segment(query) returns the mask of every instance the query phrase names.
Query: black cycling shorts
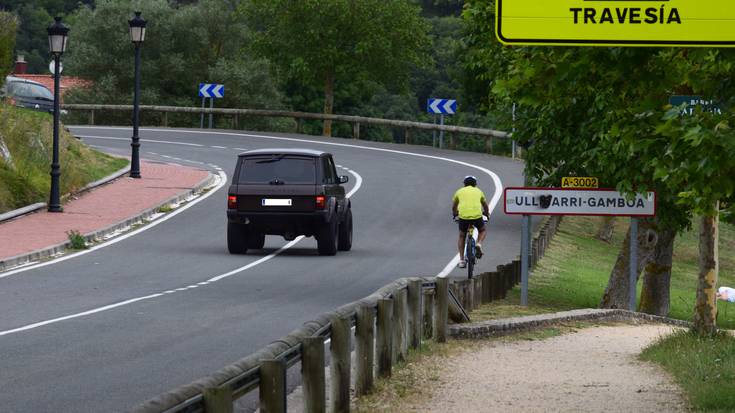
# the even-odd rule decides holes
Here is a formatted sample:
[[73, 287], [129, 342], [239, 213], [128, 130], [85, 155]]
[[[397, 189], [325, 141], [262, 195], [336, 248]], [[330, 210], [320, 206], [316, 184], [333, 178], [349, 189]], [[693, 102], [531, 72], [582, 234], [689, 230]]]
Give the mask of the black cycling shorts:
[[458, 221], [459, 230], [464, 233], [466, 232], [471, 224], [479, 231], [483, 229], [485, 225], [483, 218], [480, 218], [472, 220], [466, 220], [460, 218]]

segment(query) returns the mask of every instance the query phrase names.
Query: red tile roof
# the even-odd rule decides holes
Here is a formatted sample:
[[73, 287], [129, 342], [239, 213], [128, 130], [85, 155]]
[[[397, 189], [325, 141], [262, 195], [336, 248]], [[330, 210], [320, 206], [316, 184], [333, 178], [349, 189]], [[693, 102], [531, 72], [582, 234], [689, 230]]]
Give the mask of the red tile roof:
[[[62, 96], [67, 90], [79, 87], [89, 87], [93, 84], [91, 81], [75, 77], [65, 76], [60, 76], [60, 92]], [[53, 75], [27, 74], [14, 74], [11, 76], [22, 78], [40, 83], [46, 86], [53, 94], [54, 88]]]

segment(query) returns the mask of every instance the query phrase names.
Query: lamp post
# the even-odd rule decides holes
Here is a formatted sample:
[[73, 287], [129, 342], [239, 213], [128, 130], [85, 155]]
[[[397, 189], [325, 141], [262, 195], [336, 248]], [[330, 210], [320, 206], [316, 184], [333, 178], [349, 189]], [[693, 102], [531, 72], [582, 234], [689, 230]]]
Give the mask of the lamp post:
[[60, 74], [60, 57], [66, 51], [69, 28], [64, 25], [61, 21], [61, 17], [55, 17], [55, 21], [47, 29], [49, 44], [49, 48], [54, 60], [54, 101], [53, 124], [53, 156], [50, 175], [51, 175], [51, 185], [50, 196], [48, 207], [48, 212], [64, 212], [61, 206], [59, 180], [61, 174], [59, 160], [59, 116], [60, 110], [59, 106], [60, 94], [59, 80]]
[[135, 75], [133, 121], [132, 152], [130, 177], [135, 178], [141, 178], [140, 169], [139, 149], [140, 145], [139, 140], [139, 103], [140, 81], [140, 47], [145, 39], [146, 21], [141, 18], [141, 12], [136, 11], [134, 18], [128, 21], [130, 30], [130, 38], [135, 47]]

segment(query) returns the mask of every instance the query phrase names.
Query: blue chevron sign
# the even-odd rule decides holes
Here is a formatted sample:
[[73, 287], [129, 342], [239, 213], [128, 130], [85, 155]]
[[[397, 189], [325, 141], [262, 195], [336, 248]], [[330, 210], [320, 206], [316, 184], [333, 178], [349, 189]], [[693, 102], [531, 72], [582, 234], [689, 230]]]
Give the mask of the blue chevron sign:
[[440, 99], [432, 98], [428, 99], [427, 106], [427, 112], [435, 114], [455, 114], [457, 109], [456, 100], [446, 99]]
[[199, 83], [199, 97], [208, 98], [223, 98], [225, 90], [224, 89], [224, 85], [220, 84], [213, 84]]

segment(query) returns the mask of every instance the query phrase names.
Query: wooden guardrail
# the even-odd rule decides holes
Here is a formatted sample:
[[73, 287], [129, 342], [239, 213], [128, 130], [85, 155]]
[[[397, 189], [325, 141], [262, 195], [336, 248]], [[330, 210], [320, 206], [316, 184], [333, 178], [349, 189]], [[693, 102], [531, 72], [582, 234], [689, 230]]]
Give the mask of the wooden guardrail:
[[[507, 292], [520, 282], [520, 262], [516, 260], [510, 264], [497, 266], [497, 271], [483, 273], [470, 280], [456, 281], [450, 284], [446, 278], [402, 278], [380, 289], [372, 295], [320, 316], [262, 349], [204, 378], [162, 394], [136, 407], [134, 411], [138, 413], [182, 412], [229, 413], [233, 411], [233, 402], [258, 389], [260, 412], [283, 413], [287, 411], [286, 370], [301, 361], [304, 412], [349, 412], [352, 376], [351, 355], [352, 330], [354, 326], [355, 372], [355, 393], [358, 397], [370, 393], [374, 387], [376, 377], [389, 377], [396, 362], [406, 359], [409, 349], [418, 349], [422, 341], [429, 340], [444, 343], [447, 339], [451, 296], [456, 296], [464, 308], [471, 310], [482, 304], [506, 297]], [[541, 256], [558, 227], [561, 217], [552, 217], [542, 223], [534, 239], [534, 263]], [[326, 384], [325, 342], [330, 339], [330, 388]], [[330, 395], [327, 407], [327, 390]]]
[[[273, 110], [251, 109], [213, 108], [162, 106], [141, 105], [140, 112], [163, 112], [162, 127], [168, 126], [167, 113], [214, 114], [232, 116], [235, 129], [239, 129], [239, 120], [241, 116], [264, 117], [279, 117], [296, 119], [296, 133], [303, 133], [303, 120], [329, 120], [350, 123], [352, 127], [352, 138], [359, 139], [361, 125], [370, 125], [400, 128], [405, 131], [406, 143], [411, 143], [411, 132], [415, 130], [442, 131], [449, 133], [449, 147], [453, 148], [456, 143], [456, 134], [464, 134], [478, 136], [486, 138], [486, 147], [492, 147], [492, 138], [511, 138], [511, 133], [496, 130], [449, 125], [437, 125], [429, 123], [345, 115]], [[133, 111], [133, 105], [66, 104], [62, 104], [62, 108], [69, 111], [85, 111], [89, 113], [88, 124], [93, 125], [96, 111]]]

